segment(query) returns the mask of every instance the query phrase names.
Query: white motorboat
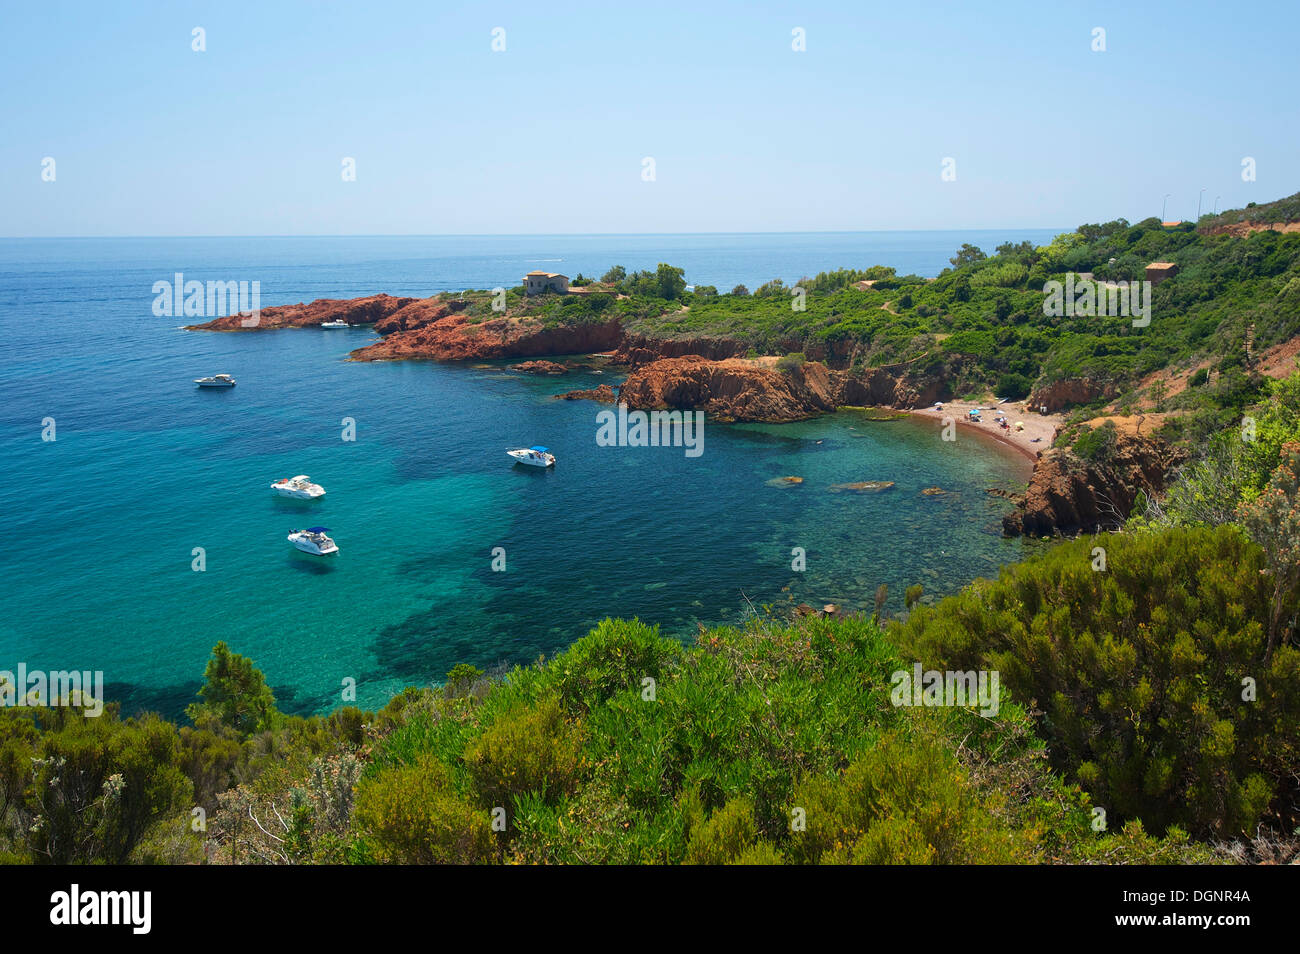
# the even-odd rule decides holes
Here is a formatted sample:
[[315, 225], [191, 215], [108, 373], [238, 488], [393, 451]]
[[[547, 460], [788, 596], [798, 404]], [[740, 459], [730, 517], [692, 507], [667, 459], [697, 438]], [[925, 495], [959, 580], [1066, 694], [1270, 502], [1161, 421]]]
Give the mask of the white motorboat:
[[296, 530], [291, 532], [287, 538], [296, 548], [304, 552], [315, 555], [328, 555], [336, 553], [340, 550], [335, 542], [327, 535], [329, 528], [319, 527], [314, 527], [303, 530]]
[[328, 322], [324, 322], [319, 326], [324, 329], [345, 329], [351, 327], [346, 321], [330, 321]]
[[281, 496], [303, 499], [316, 499], [325, 495], [325, 491], [320, 485], [312, 483], [307, 475], [299, 475], [291, 478], [283, 478], [274, 482], [270, 486], [272, 490]]
[[543, 446], [534, 446], [529, 448], [510, 450], [506, 453], [518, 463], [539, 467], [549, 467], [555, 465], [555, 457]]
[[224, 373], [198, 379], [195, 379], [195, 383], [201, 388], [227, 388], [234, 387], [236, 383], [235, 379], [230, 375]]

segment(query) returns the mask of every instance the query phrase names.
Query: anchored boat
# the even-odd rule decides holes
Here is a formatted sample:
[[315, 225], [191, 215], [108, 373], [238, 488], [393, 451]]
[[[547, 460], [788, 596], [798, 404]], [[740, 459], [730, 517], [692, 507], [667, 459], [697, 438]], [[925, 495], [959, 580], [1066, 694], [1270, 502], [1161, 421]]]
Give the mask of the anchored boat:
[[319, 527], [314, 527], [303, 530], [296, 530], [291, 532], [287, 538], [296, 548], [304, 552], [315, 555], [328, 555], [336, 553], [340, 550], [335, 542], [327, 535], [329, 528]]
[[198, 379], [195, 379], [195, 383], [201, 388], [230, 388], [236, 386], [236, 380], [230, 375], [224, 373]]
[[320, 485], [312, 483], [307, 475], [299, 475], [292, 478], [283, 478], [274, 482], [270, 486], [272, 490], [281, 496], [303, 499], [315, 499], [325, 495], [325, 491]]
[[534, 446], [530, 448], [511, 450], [507, 451], [508, 455], [518, 463], [542, 468], [553, 466], [555, 462], [555, 458], [545, 446]]

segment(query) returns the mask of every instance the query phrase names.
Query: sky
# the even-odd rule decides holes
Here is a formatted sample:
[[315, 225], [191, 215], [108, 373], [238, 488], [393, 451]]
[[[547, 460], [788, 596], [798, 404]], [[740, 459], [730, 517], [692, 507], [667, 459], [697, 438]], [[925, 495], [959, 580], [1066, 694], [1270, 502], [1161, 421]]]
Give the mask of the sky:
[[[1002, 2], [651, 3], [243, 2], [0, 2], [0, 236], [665, 233], [1061, 227], [1163, 214], [1172, 219], [1269, 200], [1300, 191], [1300, 136], [1295, 71], [1300, 2]], [[1246, 157], [1253, 159], [1255, 181], [1242, 180]]]

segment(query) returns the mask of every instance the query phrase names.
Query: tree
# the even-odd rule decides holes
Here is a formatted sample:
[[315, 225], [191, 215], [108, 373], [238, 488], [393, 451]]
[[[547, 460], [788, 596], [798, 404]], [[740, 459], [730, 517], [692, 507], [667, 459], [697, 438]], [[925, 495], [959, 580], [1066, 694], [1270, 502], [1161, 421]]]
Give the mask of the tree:
[[610, 268], [601, 278], [601, 282], [607, 284], [617, 284], [623, 281], [627, 275], [626, 269], [622, 265], [617, 265]]
[[737, 284], [732, 290], [730, 294], [739, 297], [744, 297], [749, 295], [749, 291], [746, 286], [742, 284]]
[[949, 260], [952, 265], [957, 268], [983, 260], [988, 256], [978, 247], [968, 243], [963, 243], [956, 255]]
[[1166, 393], [1166, 385], [1164, 379], [1158, 378], [1152, 382], [1150, 389], [1151, 396], [1154, 402], [1156, 411], [1163, 411], [1163, 404]]
[[245, 736], [271, 727], [278, 713], [275, 707], [275, 699], [263, 676], [250, 659], [231, 651], [224, 641], [220, 641], [215, 647], [205, 670], [205, 683], [198, 694], [202, 702], [190, 705], [186, 712], [196, 724], [213, 718]]
[[667, 300], [677, 300], [684, 294], [686, 283], [684, 276], [684, 269], [674, 267], [665, 263], [660, 263], [657, 267], [656, 276], [657, 296]]

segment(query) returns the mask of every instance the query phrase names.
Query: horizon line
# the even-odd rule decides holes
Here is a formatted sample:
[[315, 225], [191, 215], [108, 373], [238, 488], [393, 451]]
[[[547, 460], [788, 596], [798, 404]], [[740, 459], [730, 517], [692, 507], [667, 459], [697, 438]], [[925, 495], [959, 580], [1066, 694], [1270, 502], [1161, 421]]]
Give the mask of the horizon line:
[[889, 234], [996, 231], [1051, 231], [1061, 228], [1056, 226], [987, 226], [976, 228], [972, 227], [921, 229], [833, 229], [809, 230], [731, 231], [632, 232], [518, 232], [484, 233], [263, 233], [175, 234], [37, 235], [0, 235], [0, 240], [196, 239], [229, 238], [505, 238], [568, 237], [630, 237], [738, 235], [747, 236], [786, 235]]

